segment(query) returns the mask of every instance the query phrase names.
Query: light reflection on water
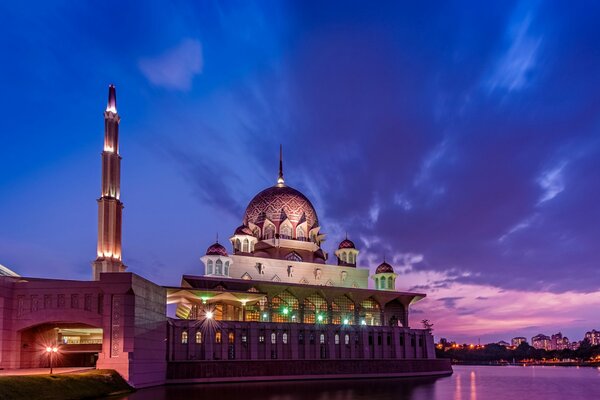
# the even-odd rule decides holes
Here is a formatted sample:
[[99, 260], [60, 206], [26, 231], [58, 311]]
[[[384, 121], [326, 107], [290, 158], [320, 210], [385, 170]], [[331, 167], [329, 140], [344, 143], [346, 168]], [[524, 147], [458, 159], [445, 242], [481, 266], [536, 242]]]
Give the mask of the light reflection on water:
[[527, 400], [600, 399], [600, 369], [592, 368], [502, 366], [455, 366], [453, 376], [443, 378], [351, 380], [248, 383], [189, 385], [181, 385], [167, 386], [145, 389], [121, 398], [123, 400], [139, 400], [143, 399], [164, 400], [168, 399], [263, 400], [398, 400], [498, 400], [503, 399], [516, 400], [525, 398]]

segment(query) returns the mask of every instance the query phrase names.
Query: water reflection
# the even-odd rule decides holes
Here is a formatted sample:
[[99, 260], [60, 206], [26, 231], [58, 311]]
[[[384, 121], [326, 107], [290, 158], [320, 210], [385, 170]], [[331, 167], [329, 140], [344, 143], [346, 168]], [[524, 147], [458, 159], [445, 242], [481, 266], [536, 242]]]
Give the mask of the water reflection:
[[401, 400], [478, 400], [520, 399], [527, 393], [527, 400], [592, 399], [600, 398], [600, 370], [594, 368], [534, 367], [456, 366], [454, 376], [444, 378], [396, 379], [278, 382], [218, 384], [167, 386], [145, 389], [121, 398], [121, 400], [133, 400], [150, 399], [157, 400], [193, 398], [224, 400], [380, 400], [388, 399]]

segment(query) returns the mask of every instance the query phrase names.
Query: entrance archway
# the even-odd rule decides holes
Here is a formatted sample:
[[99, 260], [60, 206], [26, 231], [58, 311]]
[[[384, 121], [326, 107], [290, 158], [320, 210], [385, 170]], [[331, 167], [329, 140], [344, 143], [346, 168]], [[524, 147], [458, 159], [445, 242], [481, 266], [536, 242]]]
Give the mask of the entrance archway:
[[102, 350], [102, 342], [103, 332], [101, 328], [81, 323], [62, 323], [46, 323], [34, 326], [20, 331], [21, 341], [20, 368], [37, 368], [48, 367], [50, 362], [46, 348], [55, 346], [59, 349], [53, 360], [53, 365], [57, 367], [95, 367], [98, 355]]

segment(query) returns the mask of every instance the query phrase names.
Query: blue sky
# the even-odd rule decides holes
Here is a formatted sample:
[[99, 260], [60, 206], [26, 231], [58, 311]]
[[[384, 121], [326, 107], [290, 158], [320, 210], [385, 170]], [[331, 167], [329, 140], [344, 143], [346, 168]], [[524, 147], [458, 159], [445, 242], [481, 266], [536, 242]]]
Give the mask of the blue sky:
[[600, 34], [599, 5], [535, 1], [407, 3], [397, 2], [251, 2], [106, 2], [3, 3], [0, 7], [0, 33], [3, 119], [2, 138], [5, 150], [0, 162], [0, 262], [24, 275], [88, 278], [94, 255], [104, 108], [108, 83], [116, 83], [121, 126], [122, 196], [124, 203], [124, 259], [130, 270], [163, 284], [178, 284], [181, 273], [201, 273], [199, 258], [218, 233], [224, 239], [240, 222], [245, 207], [254, 194], [276, 181], [278, 144], [284, 145], [286, 182], [302, 191], [314, 202], [328, 240], [325, 248], [331, 252], [346, 233], [360, 246], [362, 265], [375, 267], [386, 253], [400, 273], [398, 288], [426, 290], [430, 297], [416, 308], [435, 321], [439, 334], [467, 340], [562, 330], [574, 339], [599, 321], [590, 310], [600, 304], [599, 286], [600, 192]]

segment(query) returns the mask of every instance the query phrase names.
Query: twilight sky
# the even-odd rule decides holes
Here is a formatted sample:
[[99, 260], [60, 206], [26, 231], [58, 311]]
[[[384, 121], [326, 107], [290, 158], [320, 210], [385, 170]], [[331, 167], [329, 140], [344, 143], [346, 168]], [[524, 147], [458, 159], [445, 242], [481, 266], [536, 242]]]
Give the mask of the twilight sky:
[[115, 82], [121, 118], [122, 196], [124, 203], [124, 260], [130, 270], [162, 284], [177, 285], [182, 273], [201, 273], [200, 257], [218, 232], [225, 239], [239, 224], [248, 201], [262, 189], [275, 183], [279, 142], [283, 144], [286, 183], [304, 192], [314, 203], [328, 238], [325, 248], [331, 253], [347, 231], [362, 251], [358, 263], [375, 268], [385, 253], [400, 274], [397, 289], [426, 291], [428, 298], [414, 307], [413, 326], [425, 316], [434, 322], [435, 335], [463, 341], [487, 341], [559, 331], [578, 341], [586, 330], [600, 327], [600, 176], [600, 3], [526, 1], [425, 3], [417, 2], [326, 2], [178, 1], [167, 4], [147, 0], [136, 2], [5, 2], [0, 5], [0, 47], [4, 56], [0, 64], [3, 154], [0, 160], [0, 262], [24, 276], [88, 279], [95, 254], [97, 199], [100, 189], [100, 158], [107, 85]]

